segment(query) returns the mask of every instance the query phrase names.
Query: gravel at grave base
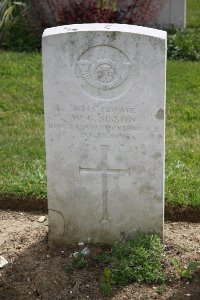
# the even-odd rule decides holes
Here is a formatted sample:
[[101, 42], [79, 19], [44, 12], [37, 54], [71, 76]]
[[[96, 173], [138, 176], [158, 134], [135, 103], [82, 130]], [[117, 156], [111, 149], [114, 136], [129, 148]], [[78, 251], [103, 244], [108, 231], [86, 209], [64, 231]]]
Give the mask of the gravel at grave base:
[[[5, 211], [0, 211], [0, 255], [7, 259], [9, 264], [0, 270], [0, 300], [30, 300], [43, 299], [54, 300], [58, 299], [62, 300], [69, 299], [104, 299], [99, 287], [99, 281], [102, 275], [103, 267], [95, 261], [95, 256], [105, 250], [106, 246], [94, 246], [88, 245], [90, 252], [88, 259], [88, 266], [81, 270], [76, 270], [71, 273], [66, 273], [66, 267], [70, 254], [80, 250], [82, 246], [74, 245], [70, 246], [55, 245], [48, 243], [47, 238], [48, 227], [46, 222], [39, 223], [38, 220], [41, 215], [32, 213], [28, 213]], [[126, 299], [171, 299], [175, 300], [190, 299], [200, 300], [200, 270], [195, 273], [191, 282], [188, 282], [185, 278], [180, 280], [173, 278], [174, 270], [170, 263], [171, 259], [175, 257], [179, 259], [183, 266], [192, 261], [200, 261], [200, 223], [175, 223], [167, 222], [165, 225], [165, 252], [164, 265], [170, 279], [165, 290], [161, 291], [158, 286], [133, 283], [123, 287], [114, 287], [112, 294], [109, 298], [117, 300]]]

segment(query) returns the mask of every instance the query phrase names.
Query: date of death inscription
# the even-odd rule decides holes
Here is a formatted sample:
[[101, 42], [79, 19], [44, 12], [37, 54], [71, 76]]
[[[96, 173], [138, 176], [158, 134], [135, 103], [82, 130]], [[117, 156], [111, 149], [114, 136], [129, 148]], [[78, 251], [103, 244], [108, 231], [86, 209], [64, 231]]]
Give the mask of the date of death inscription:
[[92, 137], [93, 138], [119, 138], [119, 139], [123, 138], [128, 139], [132, 137], [134, 138], [134, 135], [138, 133], [150, 132], [152, 134], [159, 134], [158, 128], [156, 127], [145, 126], [142, 120], [142, 115], [139, 115], [136, 111], [136, 107], [115, 106], [95, 106], [73, 105], [70, 111], [65, 113], [59, 110], [58, 110], [52, 115], [48, 117], [48, 121], [47, 125], [49, 129], [54, 130], [60, 135], [62, 135], [69, 130], [77, 131], [81, 137], [86, 138]]

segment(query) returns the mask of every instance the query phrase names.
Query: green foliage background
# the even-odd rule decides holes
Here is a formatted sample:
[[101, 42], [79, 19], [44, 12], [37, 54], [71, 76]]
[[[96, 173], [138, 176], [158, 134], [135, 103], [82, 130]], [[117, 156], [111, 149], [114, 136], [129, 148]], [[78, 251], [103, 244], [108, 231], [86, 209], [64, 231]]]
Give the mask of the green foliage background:
[[[173, 30], [175, 29], [168, 30], [168, 59], [200, 61], [200, 58], [200, 0], [187, 0], [187, 29], [183, 30]], [[10, 22], [6, 28], [3, 39], [0, 43], [0, 47], [7, 49], [19, 51], [37, 51], [41, 49], [41, 33], [38, 33], [36, 29], [38, 25], [34, 25], [35, 19], [32, 18], [33, 10], [30, 8], [27, 13], [22, 13], [22, 9], [18, 6], [14, 11], [14, 16], [17, 17], [17, 22]], [[29, 1], [23, 0], [26, 3], [30, 4]]]

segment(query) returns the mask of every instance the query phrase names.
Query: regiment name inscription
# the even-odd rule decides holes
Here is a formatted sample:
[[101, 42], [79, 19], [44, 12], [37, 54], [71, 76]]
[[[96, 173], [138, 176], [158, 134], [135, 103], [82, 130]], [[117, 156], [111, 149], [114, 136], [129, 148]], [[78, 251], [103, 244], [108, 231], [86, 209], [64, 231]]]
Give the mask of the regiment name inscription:
[[[49, 123], [48, 125], [50, 129], [59, 130], [59, 129], [70, 130], [75, 130], [79, 131], [81, 137], [108, 138], [124, 138], [128, 139], [134, 137], [133, 134], [137, 133], [150, 132], [159, 134], [159, 129], [155, 126], [143, 126], [142, 118], [137, 111], [135, 106], [131, 107], [119, 106], [120, 107], [102, 106], [95, 106], [73, 105], [70, 112], [66, 112], [66, 115], [62, 113], [58, 112], [57, 115], [57, 123]], [[64, 131], [61, 133], [64, 134]]]

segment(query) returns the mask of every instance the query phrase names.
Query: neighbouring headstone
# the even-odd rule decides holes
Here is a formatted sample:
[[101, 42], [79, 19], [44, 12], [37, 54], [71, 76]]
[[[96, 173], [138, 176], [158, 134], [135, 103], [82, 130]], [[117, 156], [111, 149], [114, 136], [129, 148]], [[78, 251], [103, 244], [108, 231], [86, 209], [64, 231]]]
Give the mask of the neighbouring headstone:
[[136, 231], [151, 232], [156, 232], [162, 236], [163, 232], [164, 151], [165, 129], [166, 44], [166, 32], [149, 28], [126, 25], [110, 24], [83, 24], [57, 27], [46, 29], [43, 35], [43, 65], [45, 112], [46, 153], [48, 189], [49, 227], [49, 240], [58, 242], [71, 243], [85, 242], [98, 243], [111, 243], [122, 236], [134, 237]]
[[167, 0], [166, 4], [162, 10], [161, 11], [159, 15], [152, 23], [153, 24], [155, 24], [162, 28], [169, 28], [173, 27], [179, 29], [184, 29], [186, 26], [186, 0]]
[[[160, 3], [161, 7], [160, 11], [153, 19], [146, 24], [146, 26], [153, 27], [163, 28], [167, 29], [173, 27], [179, 29], [184, 29], [186, 26], [186, 0], [166, 0], [163, 7], [161, 6], [164, 4]], [[118, 11], [120, 15], [122, 14], [123, 16], [123, 13], [120, 14], [120, 11], [123, 12], [127, 10], [129, 6], [133, 3], [133, 0], [125, 0], [123, 1], [119, 1], [118, 4]], [[127, 23], [127, 16], [130, 14], [125, 14], [124, 19], [122, 16], [121, 23]]]

